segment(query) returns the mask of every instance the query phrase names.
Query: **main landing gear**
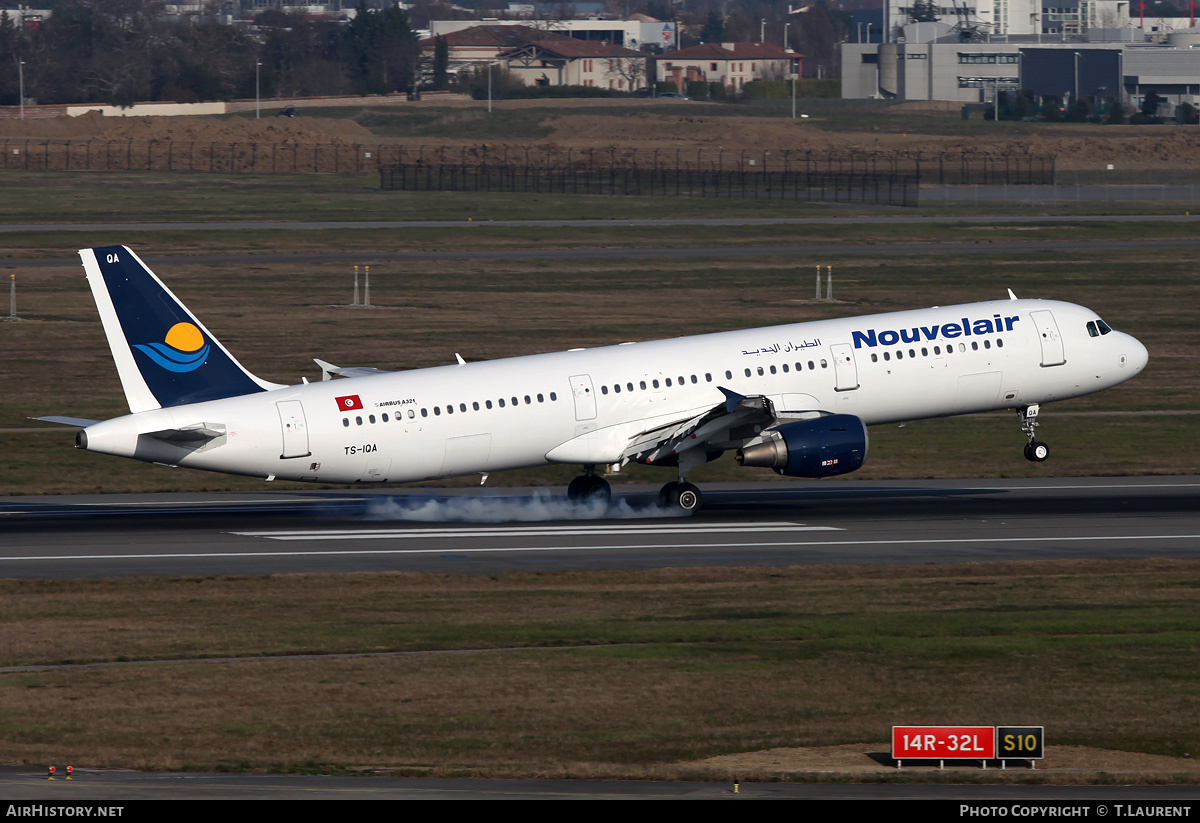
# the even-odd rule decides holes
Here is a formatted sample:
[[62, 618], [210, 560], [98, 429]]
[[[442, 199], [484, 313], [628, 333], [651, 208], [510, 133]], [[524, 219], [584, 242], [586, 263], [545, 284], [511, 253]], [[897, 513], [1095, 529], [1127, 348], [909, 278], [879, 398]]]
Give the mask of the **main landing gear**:
[[659, 493], [658, 501], [660, 507], [669, 507], [678, 508], [689, 513], [699, 510], [702, 504], [702, 495], [697, 486], [687, 482], [671, 482], [663, 486]]
[[1025, 458], [1033, 462], [1044, 462], [1049, 456], [1049, 448], [1047, 444], [1036, 440], [1036, 428], [1039, 424], [1037, 420], [1039, 412], [1039, 405], [1033, 404], [1026, 407], [1019, 407], [1017, 411], [1023, 433], [1027, 436], [1028, 442], [1024, 449]]
[[606, 505], [611, 498], [611, 488], [608, 482], [602, 477], [595, 475], [595, 465], [589, 465], [584, 467], [585, 474], [574, 478], [568, 486], [567, 493], [568, 499], [573, 502], [588, 504], [595, 502], [602, 502]]

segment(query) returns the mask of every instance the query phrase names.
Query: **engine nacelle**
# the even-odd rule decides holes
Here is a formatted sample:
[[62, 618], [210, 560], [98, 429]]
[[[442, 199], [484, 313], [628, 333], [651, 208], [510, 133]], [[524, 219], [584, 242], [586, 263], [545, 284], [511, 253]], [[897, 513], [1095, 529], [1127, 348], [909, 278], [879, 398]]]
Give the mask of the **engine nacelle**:
[[771, 468], [781, 475], [816, 478], [845, 474], [857, 470], [865, 460], [868, 448], [868, 436], [865, 423], [854, 415], [838, 414], [809, 420], [786, 423], [764, 433], [762, 442], [739, 450], [735, 455], [738, 465]]

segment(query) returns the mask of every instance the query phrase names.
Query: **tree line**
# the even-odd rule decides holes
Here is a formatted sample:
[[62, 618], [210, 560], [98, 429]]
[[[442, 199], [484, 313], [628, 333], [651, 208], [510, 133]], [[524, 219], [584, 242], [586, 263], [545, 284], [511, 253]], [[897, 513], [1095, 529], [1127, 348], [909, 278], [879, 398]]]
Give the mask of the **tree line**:
[[214, 19], [172, 19], [161, 16], [163, 3], [156, 0], [59, 0], [51, 17], [35, 28], [19, 26], [13, 17], [0, 12], [0, 105], [18, 105], [22, 76], [26, 98], [41, 104], [100, 103], [128, 105], [136, 101], [168, 100], [190, 102], [256, 97], [256, 81], [262, 97], [385, 93], [412, 89], [418, 70], [421, 52], [406, 13], [394, 7], [369, 12], [365, 0], [359, 0], [359, 13], [348, 24], [307, 20], [304, 15], [273, 10], [260, 16], [253, 30], [220, 24]]
[[[14, 16], [0, 11], [0, 105], [18, 105], [22, 78], [26, 98], [42, 104], [97, 103], [128, 105], [136, 101], [194, 102], [256, 97], [256, 83], [262, 98], [407, 92], [422, 82], [442, 89], [455, 81], [445, 75], [445, 53], [428, 56], [430, 66], [423, 66], [415, 29], [435, 20], [462, 17], [464, 13], [432, 0], [417, 0], [409, 14], [381, 0], [359, 0], [350, 23], [316, 20], [284, 8], [268, 8], [256, 16], [252, 27], [222, 25], [211, 17], [165, 18], [163, 0], [42, 0], [54, 13], [37, 27], [20, 26]], [[792, 48], [805, 55], [806, 74], [823, 65], [826, 78], [837, 74], [836, 44], [849, 30], [849, 17], [817, 1], [804, 15], [787, 18], [786, 0], [744, 0], [726, 5], [716, 0], [694, 0], [677, 9], [662, 0], [627, 0], [621, 13], [641, 12], [680, 23], [682, 48], [700, 42], [747, 42], [762, 39]]]

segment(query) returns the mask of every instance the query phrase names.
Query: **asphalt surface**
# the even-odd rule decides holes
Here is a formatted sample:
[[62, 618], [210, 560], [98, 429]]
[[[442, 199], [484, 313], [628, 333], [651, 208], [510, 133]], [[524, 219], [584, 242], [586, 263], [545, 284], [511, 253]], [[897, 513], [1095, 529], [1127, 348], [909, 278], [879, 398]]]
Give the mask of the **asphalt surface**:
[[[25, 811], [33, 803], [59, 809], [57, 817], [101, 816], [78, 808], [85, 804], [134, 802], [132, 806], [104, 815], [126, 819], [161, 818], [163, 807], [137, 803], [146, 800], [323, 800], [720, 800], [806, 799], [811, 800], [915, 800], [936, 801], [923, 809], [954, 819], [966, 818], [955, 801], [965, 801], [991, 808], [978, 816], [1001, 817], [996, 808], [1003, 807], [1005, 817], [1037, 818], [1054, 816], [1049, 807], [1070, 809], [1060, 816], [1098, 818], [1112, 814], [1117, 817], [1187, 816], [1200, 797], [1200, 788], [1193, 786], [1097, 786], [857, 784], [739, 783], [735, 790], [733, 783], [636, 781], [588, 781], [457, 779], [280, 775], [160, 774], [119, 771], [78, 771], [72, 780], [47, 781], [45, 769], [0, 768], [0, 793], [9, 816], [52, 816]], [[960, 770], [966, 780], [980, 771], [976, 768]]]
[[757, 483], [705, 486], [704, 510], [688, 518], [657, 508], [655, 487], [617, 487], [608, 507], [582, 508], [566, 501], [561, 489], [393, 490], [0, 498], [0, 577], [45, 579], [308, 572], [405, 571], [491, 574], [509, 570], [628, 569], [698, 566], [777, 566], [839, 564], [945, 563], [1070, 558], [1200, 557], [1200, 477], [1025, 479], [1021, 480]]

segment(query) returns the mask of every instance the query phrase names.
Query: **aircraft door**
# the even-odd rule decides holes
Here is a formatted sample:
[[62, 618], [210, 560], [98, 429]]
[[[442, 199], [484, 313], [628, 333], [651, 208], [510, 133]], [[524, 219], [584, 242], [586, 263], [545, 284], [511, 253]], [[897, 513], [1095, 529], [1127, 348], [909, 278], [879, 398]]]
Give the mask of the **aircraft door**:
[[1037, 329], [1040, 339], [1042, 354], [1041, 366], [1055, 366], [1065, 364], [1065, 357], [1062, 339], [1052, 312], [1048, 310], [1031, 311], [1031, 316]]
[[859, 386], [856, 363], [851, 344], [837, 344], [830, 347], [835, 369], [836, 391], [840, 392], [856, 390]]
[[570, 377], [577, 421], [593, 420], [597, 414], [596, 402], [592, 386], [590, 375], [576, 375]]
[[301, 401], [282, 401], [277, 403], [277, 407], [282, 429], [282, 450], [280, 455], [281, 459], [310, 456], [309, 441], [305, 416]]

